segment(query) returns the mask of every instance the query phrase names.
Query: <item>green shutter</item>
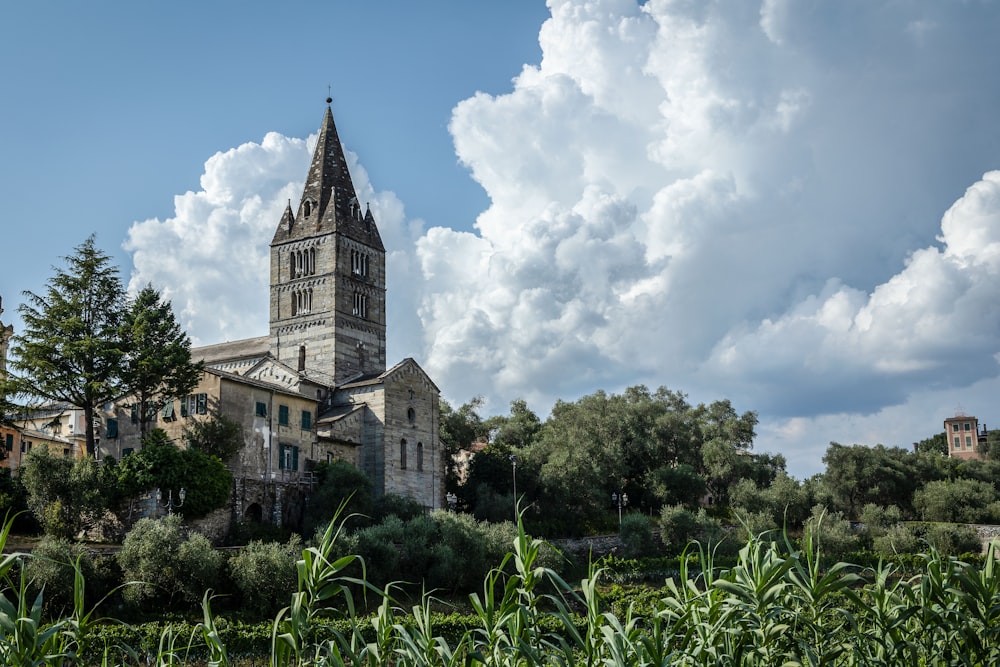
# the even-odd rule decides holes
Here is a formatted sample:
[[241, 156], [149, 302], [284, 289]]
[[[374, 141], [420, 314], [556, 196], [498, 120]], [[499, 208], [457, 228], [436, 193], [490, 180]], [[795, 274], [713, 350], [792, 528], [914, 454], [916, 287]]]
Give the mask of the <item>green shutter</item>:
[[285, 469], [285, 457], [284, 455], [286, 446], [282, 444], [283, 445], [279, 445], [279, 469]]
[[303, 410], [301, 416], [301, 428], [304, 430], [311, 430], [311, 420], [312, 416], [311, 411]]
[[13, 434], [9, 433], [6, 436], [6, 447], [7, 451], [13, 451], [13, 443], [14, 441]]
[[260, 402], [256, 402], [256, 409], [255, 414], [259, 417], [267, 417], [267, 408], [266, 403]]
[[279, 425], [286, 426], [289, 424], [289, 409], [287, 405], [279, 405], [279, 417], [278, 419]]
[[113, 439], [118, 437], [118, 418], [108, 418], [106, 424], [106, 437], [109, 439]]
[[207, 393], [199, 393], [197, 396], [197, 414], [207, 414]]
[[190, 396], [185, 396], [180, 399], [180, 417], [187, 417], [189, 413], [188, 404], [192, 397]]
[[298, 468], [299, 447], [295, 445], [292, 449], [292, 456], [291, 469], [297, 472]]
[[132, 404], [130, 407], [130, 417], [131, 423], [135, 424], [138, 423], [138, 404]]
[[163, 406], [161, 411], [161, 415], [164, 420], [174, 420], [174, 404], [172, 400]]

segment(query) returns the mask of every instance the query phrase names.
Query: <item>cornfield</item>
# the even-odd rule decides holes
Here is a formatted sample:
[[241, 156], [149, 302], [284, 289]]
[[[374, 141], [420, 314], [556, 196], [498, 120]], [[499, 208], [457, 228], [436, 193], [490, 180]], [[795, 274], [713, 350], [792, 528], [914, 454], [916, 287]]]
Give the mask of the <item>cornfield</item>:
[[[533, 667], [537, 665], [598, 667], [762, 665], [1000, 665], [1000, 581], [996, 569], [996, 544], [980, 567], [929, 551], [920, 574], [904, 576], [887, 566], [865, 569], [845, 563], [822, 566], [818, 544], [750, 537], [733, 568], [714, 568], [711, 553], [699, 549], [700, 569], [691, 575], [683, 566], [679, 576], [667, 581], [654, 603], [615, 615], [602, 598], [602, 569], [593, 566], [576, 586], [537, 563], [542, 543], [520, 530], [508, 556], [485, 578], [481, 592], [471, 595], [472, 621], [459, 637], [437, 631], [430, 592], [409, 608], [395, 601], [393, 585], [376, 591], [361, 578], [346, 576], [358, 558], [335, 555], [340, 532], [332, 523], [316, 546], [304, 549], [297, 564], [298, 586], [289, 603], [272, 622], [269, 656], [231, 656], [211, 606], [211, 593], [205, 593], [202, 620], [191, 633], [166, 626], [155, 649], [142, 650], [109, 639], [106, 629], [119, 623], [84, 609], [84, 580], [77, 570], [72, 613], [52, 623], [41, 622], [41, 595], [29, 601], [21, 554], [5, 555], [0, 564], [5, 589], [0, 601], [0, 659], [4, 665], [292, 665]], [[378, 610], [373, 614], [357, 612], [357, 595], [373, 596]], [[6, 542], [10, 523], [0, 533], [0, 546]]]

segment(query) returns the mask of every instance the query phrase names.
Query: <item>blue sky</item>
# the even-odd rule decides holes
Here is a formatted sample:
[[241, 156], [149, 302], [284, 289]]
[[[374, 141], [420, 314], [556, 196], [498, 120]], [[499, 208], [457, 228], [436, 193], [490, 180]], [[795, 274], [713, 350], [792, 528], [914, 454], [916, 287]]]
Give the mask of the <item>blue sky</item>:
[[995, 424], [1000, 327], [1000, 96], [995, 35], [1000, 34], [1000, 3], [990, 2], [793, 0], [725, 1], [552, 0], [541, 2], [45, 3], [12, 5], [0, 10], [0, 55], [5, 63], [0, 91], [0, 207], [7, 251], [0, 286], [10, 322], [22, 290], [41, 290], [54, 264], [93, 231], [135, 286], [151, 281], [172, 300], [191, 336], [204, 344], [266, 332], [267, 244], [287, 199], [297, 200], [328, 89], [360, 197], [370, 202], [389, 250], [389, 357], [414, 356], [454, 403], [481, 393], [491, 414], [522, 397], [544, 416], [554, 401], [641, 383], [686, 391], [694, 402], [730, 397], [737, 409], [759, 411], [758, 449], [784, 453], [796, 477], [818, 472], [828, 442], [905, 445], [941, 430], [942, 420], [960, 410]]

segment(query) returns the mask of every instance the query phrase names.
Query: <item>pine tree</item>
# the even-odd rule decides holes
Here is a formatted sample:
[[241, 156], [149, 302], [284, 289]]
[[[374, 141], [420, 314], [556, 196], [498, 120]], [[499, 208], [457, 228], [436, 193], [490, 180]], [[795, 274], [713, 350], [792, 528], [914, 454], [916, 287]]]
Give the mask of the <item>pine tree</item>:
[[125, 298], [117, 267], [111, 264], [110, 257], [95, 246], [95, 238], [92, 234], [66, 261], [66, 268], [57, 268], [43, 295], [25, 291], [26, 302], [18, 308], [25, 330], [13, 338], [11, 367], [14, 371], [8, 379], [12, 393], [68, 403], [83, 410], [85, 415], [87, 452], [92, 455], [95, 451], [94, 417], [98, 406], [119, 396], [121, 392], [120, 371], [123, 354], [118, 333], [122, 318]]
[[160, 293], [150, 285], [146, 285], [129, 304], [120, 331], [122, 346], [125, 351], [122, 373], [125, 392], [133, 397], [139, 406], [138, 415], [140, 433], [144, 438], [153, 416], [175, 397], [183, 397], [191, 392], [201, 379], [202, 363], [191, 363], [191, 341], [176, 321], [170, 302], [162, 299]]

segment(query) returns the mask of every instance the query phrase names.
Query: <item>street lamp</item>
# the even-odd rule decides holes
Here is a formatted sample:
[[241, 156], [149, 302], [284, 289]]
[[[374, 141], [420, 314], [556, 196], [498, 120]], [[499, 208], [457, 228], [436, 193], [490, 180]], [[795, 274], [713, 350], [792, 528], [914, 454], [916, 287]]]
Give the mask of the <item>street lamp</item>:
[[621, 529], [622, 519], [622, 510], [628, 503], [628, 497], [627, 493], [612, 492], [611, 496], [613, 503], [617, 504], [619, 519], [619, 526]]
[[158, 487], [156, 494], [156, 501], [168, 510], [168, 515], [172, 515], [172, 509], [181, 507], [184, 503], [186, 495], [186, 490], [182, 487], [179, 491], [179, 502], [174, 503], [172, 495], [172, 490], [168, 490], [168, 497], [166, 503], [163, 503], [162, 494], [161, 490]]
[[518, 518], [518, 509], [517, 507], [518, 503], [516, 482], [517, 456], [511, 453], [510, 458], [512, 466], [513, 493], [514, 499], [514, 521], [517, 522]]

